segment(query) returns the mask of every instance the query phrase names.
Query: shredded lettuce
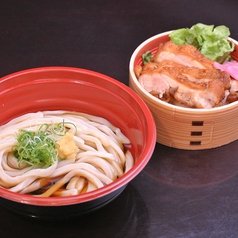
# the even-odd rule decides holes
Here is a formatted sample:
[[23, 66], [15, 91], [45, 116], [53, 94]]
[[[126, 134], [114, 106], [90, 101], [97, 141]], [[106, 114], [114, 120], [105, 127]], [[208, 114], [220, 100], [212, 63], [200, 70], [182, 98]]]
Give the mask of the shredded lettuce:
[[227, 40], [230, 35], [230, 29], [223, 25], [214, 28], [214, 25], [206, 25], [201, 23], [197, 23], [190, 28], [184, 28], [173, 31], [170, 35], [170, 39], [177, 45], [184, 44], [188, 44], [192, 45], [198, 49], [203, 55], [217, 62], [222, 63], [230, 59], [230, 54], [234, 49], [234, 42]]

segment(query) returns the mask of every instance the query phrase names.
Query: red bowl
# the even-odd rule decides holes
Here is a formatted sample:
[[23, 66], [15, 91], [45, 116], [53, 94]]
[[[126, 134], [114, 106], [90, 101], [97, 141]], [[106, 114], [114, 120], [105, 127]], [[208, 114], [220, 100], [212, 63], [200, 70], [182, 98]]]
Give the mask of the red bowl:
[[1, 204], [9, 209], [24, 215], [44, 219], [58, 219], [61, 213], [61, 219], [83, 214], [97, 209], [107, 204], [119, 195], [130, 181], [141, 172], [148, 162], [154, 150], [156, 139], [156, 130], [153, 118], [150, 111], [142, 99], [128, 87], [114, 79], [99, 73], [83, 69], [67, 67], [42, 67], [21, 71], [4, 77], [0, 79], [0, 103], [0, 125], [4, 124], [10, 120], [16, 117], [29, 112], [35, 112], [43, 110], [69, 110], [83, 112], [106, 118], [113, 124], [121, 129], [124, 134], [130, 139], [132, 146], [131, 151], [135, 161], [133, 168], [111, 184], [107, 185], [102, 188], [80, 195], [64, 197], [58, 197], [42, 198], [12, 192], [0, 187], [0, 196]]

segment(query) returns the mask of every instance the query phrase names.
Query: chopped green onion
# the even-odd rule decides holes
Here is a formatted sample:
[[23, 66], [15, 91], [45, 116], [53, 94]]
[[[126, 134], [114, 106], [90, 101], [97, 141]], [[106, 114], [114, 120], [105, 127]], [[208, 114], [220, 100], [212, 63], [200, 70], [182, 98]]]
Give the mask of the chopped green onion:
[[66, 122], [63, 120], [64, 121], [57, 124], [52, 125], [51, 129], [51, 133], [55, 135], [62, 136], [66, 134], [66, 124], [73, 125], [75, 129], [75, 133], [77, 132], [77, 128], [76, 128], [75, 124], [74, 124], [70, 122]]
[[57, 154], [57, 150], [55, 147], [56, 141], [58, 136], [64, 136], [67, 131], [66, 124], [70, 124], [74, 126], [76, 132], [76, 126], [72, 123], [63, 121], [63, 122], [56, 124], [48, 125], [50, 124], [42, 124], [37, 131], [20, 130], [18, 135], [16, 144], [12, 147], [13, 155], [17, 158], [19, 167], [22, 163], [32, 167], [41, 167], [46, 168], [50, 166], [56, 162], [58, 158]]
[[40, 131], [38, 133], [36, 132], [31, 131], [21, 130], [17, 138], [17, 142], [15, 146], [13, 148], [14, 152], [14, 156], [18, 159], [18, 164], [24, 163], [30, 166], [42, 167], [45, 168], [50, 166], [56, 161], [57, 157], [57, 152], [55, 148], [55, 143], [52, 139], [48, 138], [49, 134], [48, 132], [44, 132]]

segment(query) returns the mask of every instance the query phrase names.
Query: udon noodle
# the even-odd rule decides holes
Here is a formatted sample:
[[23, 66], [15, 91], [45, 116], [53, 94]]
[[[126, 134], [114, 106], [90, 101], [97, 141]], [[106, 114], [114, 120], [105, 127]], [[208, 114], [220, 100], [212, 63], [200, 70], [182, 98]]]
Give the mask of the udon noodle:
[[[75, 195], [91, 191], [102, 187], [112, 182], [132, 168], [134, 161], [132, 155], [128, 149], [130, 146], [130, 140], [122, 133], [120, 129], [114, 126], [106, 119], [83, 113], [64, 111], [41, 111], [43, 112], [29, 113], [16, 118], [1, 126], [0, 127], [0, 186], [15, 192], [45, 197], [54, 196], [64, 196]], [[55, 146], [56, 158], [50, 166], [30, 165], [23, 161], [19, 161], [15, 151], [17, 140], [17, 136], [21, 130], [29, 132], [42, 130], [46, 127], [41, 125], [57, 125], [61, 123], [67, 133], [50, 135], [51, 139], [56, 141]], [[68, 137], [72, 139], [70, 145]]]

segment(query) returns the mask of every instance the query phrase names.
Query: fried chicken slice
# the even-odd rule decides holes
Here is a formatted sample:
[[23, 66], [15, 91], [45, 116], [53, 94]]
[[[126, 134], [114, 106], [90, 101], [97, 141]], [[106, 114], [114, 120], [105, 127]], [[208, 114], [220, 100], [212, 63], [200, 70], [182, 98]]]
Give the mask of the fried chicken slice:
[[194, 46], [190, 45], [177, 45], [172, 42], [173, 41], [169, 41], [167, 42], [159, 45], [158, 49], [151, 61], [156, 62], [161, 62], [165, 60], [169, 60], [186, 66], [201, 68], [213, 69], [214, 68], [213, 64], [213, 60], [210, 59], [201, 54]]
[[140, 83], [146, 90], [154, 95], [157, 93], [158, 98], [166, 101], [175, 99], [178, 102], [192, 108], [211, 108], [220, 105], [225, 96], [225, 90], [229, 89], [230, 85], [230, 76], [226, 73], [220, 70], [214, 68], [210, 69], [201, 69], [201, 68], [185, 66], [172, 61], [167, 60], [163, 60], [161, 63], [153, 62], [147, 64], [141, 68], [141, 73], [137, 72], [139, 75], [138, 79]]

